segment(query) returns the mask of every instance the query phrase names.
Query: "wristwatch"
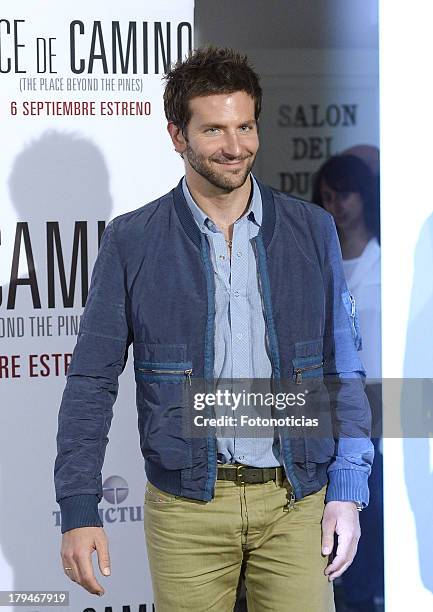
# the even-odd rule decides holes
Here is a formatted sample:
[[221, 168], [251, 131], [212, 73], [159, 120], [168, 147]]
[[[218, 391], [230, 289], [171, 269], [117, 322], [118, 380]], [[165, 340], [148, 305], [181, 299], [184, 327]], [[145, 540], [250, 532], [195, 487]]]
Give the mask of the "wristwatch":
[[362, 502], [356, 501], [352, 502], [356, 504], [356, 510], [357, 508], [358, 512], [361, 512], [363, 510], [363, 506]]

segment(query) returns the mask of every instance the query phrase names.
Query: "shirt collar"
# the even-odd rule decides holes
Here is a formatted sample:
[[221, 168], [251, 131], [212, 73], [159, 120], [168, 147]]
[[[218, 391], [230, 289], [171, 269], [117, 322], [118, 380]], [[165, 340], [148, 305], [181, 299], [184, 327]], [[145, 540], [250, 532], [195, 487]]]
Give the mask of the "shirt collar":
[[[210, 227], [208, 226], [215, 227], [209, 216], [197, 205], [190, 192], [185, 177], [182, 178], [182, 190], [188, 205], [198, 226], [203, 233]], [[260, 190], [254, 176], [250, 174], [252, 181], [253, 191], [249, 206], [246, 212], [243, 216], [247, 216], [249, 220], [250, 220], [260, 227], [262, 223], [262, 200]]]

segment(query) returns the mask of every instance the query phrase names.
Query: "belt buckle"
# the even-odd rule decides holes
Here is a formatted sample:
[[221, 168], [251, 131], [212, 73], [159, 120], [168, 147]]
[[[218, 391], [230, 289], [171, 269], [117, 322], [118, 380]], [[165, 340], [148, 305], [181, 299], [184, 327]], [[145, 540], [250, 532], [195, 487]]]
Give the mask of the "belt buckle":
[[242, 476], [242, 469], [246, 466], [240, 465], [236, 467], [236, 482], [240, 484], [245, 484], [245, 481], [243, 481]]

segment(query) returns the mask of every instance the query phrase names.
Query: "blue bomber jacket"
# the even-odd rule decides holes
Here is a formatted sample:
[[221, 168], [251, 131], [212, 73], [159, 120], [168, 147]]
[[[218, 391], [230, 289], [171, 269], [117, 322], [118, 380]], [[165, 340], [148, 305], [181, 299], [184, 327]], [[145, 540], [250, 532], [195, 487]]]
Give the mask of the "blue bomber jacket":
[[[214, 362], [214, 275], [208, 244], [196, 225], [179, 183], [171, 192], [138, 209], [116, 217], [106, 226], [92, 275], [91, 284], [67, 378], [58, 417], [57, 454], [54, 470], [56, 493], [62, 516], [62, 532], [82, 526], [102, 526], [97, 506], [102, 497], [102, 468], [118, 385], [118, 378], [126, 364], [129, 346], [133, 343], [139, 435], [148, 480], [159, 488], [173, 494], [197, 500], [213, 500], [217, 466], [216, 436], [208, 433], [202, 437], [185, 437], [172, 405], [174, 385], [185, 385], [184, 375], [212, 379]], [[365, 373], [357, 352], [362, 347], [355, 305], [344, 279], [339, 242], [332, 216], [320, 207], [278, 192], [259, 182], [263, 204], [263, 222], [254, 242], [272, 371], [272, 382], [317, 378], [324, 384], [334, 381], [326, 409], [338, 427], [338, 434], [324, 437], [293, 436], [284, 425], [278, 428], [284, 470], [297, 499], [318, 491], [328, 482], [326, 500], [354, 501], [368, 505], [368, 480], [374, 451], [370, 438], [370, 409], [364, 389]], [[350, 382], [335, 389], [335, 380]]]

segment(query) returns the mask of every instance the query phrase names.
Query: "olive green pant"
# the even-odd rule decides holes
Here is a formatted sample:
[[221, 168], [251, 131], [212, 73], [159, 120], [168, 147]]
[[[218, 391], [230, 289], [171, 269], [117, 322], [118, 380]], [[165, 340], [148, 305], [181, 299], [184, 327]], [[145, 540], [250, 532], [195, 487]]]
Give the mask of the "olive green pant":
[[287, 510], [287, 480], [281, 486], [272, 481], [262, 484], [237, 484], [233, 482], [216, 480], [215, 499], [207, 503], [169, 494], [147, 483], [145, 495], [144, 527], [155, 602], [156, 612], [193, 611], [233, 612], [240, 570], [243, 565], [249, 612], [334, 612], [333, 586], [323, 573], [329, 559], [321, 555], [321, 525], [326, 487], [317, 493], [296, 502], [293, 509]]

